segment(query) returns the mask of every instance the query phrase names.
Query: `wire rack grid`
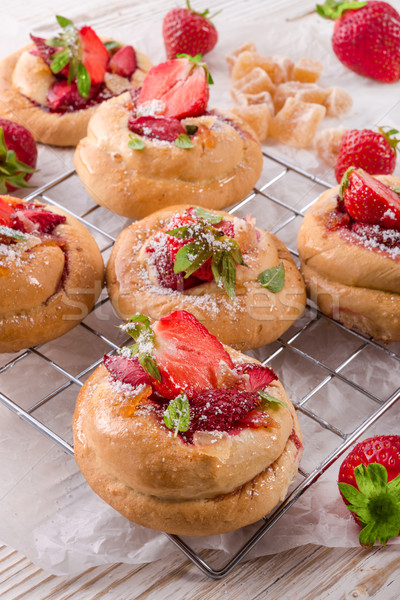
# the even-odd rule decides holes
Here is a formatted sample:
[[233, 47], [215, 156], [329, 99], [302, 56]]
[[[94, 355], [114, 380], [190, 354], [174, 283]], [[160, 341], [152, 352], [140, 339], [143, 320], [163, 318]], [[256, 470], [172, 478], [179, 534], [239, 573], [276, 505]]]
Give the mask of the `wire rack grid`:
[[[272, 514], [263, 518], [256, 529], [252, 528], [246, 542], [232, 554], [225, 564], [217, 568], [210, 565], [182, 537], [166, 534], [170, 541], [205, 574], [214, 579], [220, 579], [226, 575], [238, 564], [300, 497], [366, 430], [391, 408], [400, 396], [400, 375], [391, 379], [386, 388], [366, 376], [368, 364], [399, 367], [400, 357], [399, 344], [382, 345], [356, 332], [350, 332], [340, 324], [323, 315], [309, 302], [304, 316], [276, 342], [250, 354], [277, 370], [296, 408], [306, 441], [303, 459], [299, 474], [288, 495]], [[105, 291], [91, 313], [73, 331], [76, 344], [82, 335], [91, 335], [93, 340], [93, 353], [84, 365], [64, 364], [62, 351], [57, 348], [58, 341], [28, 349], [8, 359], [0, 368], [0, 402], [58, 445], [70, 456], [74, 455], [71, 430], [59, 432], [52, 424], [46, 421], [46, 409], [55, 398], [70, 388], [80, 388], [90, 373], [102, 362], [104, 352], [112, 354], [127, 341], [122, 333], [115, 334], [117, 321], [113, 315], [109, 300]], [[264, 152], [264, 166], [262, 175], [257, 186], [249, 196], [231, 208], [230, 212], [240, 216], [249, 213], [257, 218], [257, 224], [280, 236], [297, 262], [296, 239], [299, 224], [307, 209], [330, 184], [323, 180], [270, 153]], [[38, 198], [50, 204], [62, 207], [83, 223], [95, 237], [106, 260], [118, 233], [128, 223], [90, 201], [80, 211], [74, 203], [60, 202], [60, 197], [71, 197], [67, 189], [75, 184], [76, 172], [71, 168], [27, 196], [28, 201]], [[27, 407], [3, 389], [3, 378], [17, 370], [23, 374], [24, 361], [34, 358], [39, 362], [42, 368], [50, 369], [60, 375], [60, 383], [37, 398]], [[330, 351], [338, 343], [347, 350], [339, 361]], [[331, 405], [341, 399], [336, 411], [325, 414], [327, 406]], [[356, 397], [357, 402], [350, 405], [347, 399]], [[338, 419], [336, 413], [343, 413], [345, 418]], [[318, 354], [317, 347], [322, 347], [322, 353]]]

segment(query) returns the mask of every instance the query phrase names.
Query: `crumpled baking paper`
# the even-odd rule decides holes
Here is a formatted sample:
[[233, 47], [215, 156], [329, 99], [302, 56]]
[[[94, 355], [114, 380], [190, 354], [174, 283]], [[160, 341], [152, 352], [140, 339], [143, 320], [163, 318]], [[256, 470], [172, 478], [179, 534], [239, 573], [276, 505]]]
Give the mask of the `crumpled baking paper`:
[[[90, 490], [71, 456], [0, 404], [0, 539], [22, 552], [46, 571], [59, 575], [71, 575], [93, 566], [118, 562], [137, 564], [162, 558], [166, 552], [177, 552], [167, 537], [129, 522], [107, 505]], [[285, 9], [291, 6], [296, 14], [305, 13], [314, 5], [309, 2], [281, 3], [265, 3], [265, 19], [252, 18], [251, 11], [242, 22], [216, 17], [220, 40], [216, 50], [206, 58], [215, 81], [209, 104], [223, 108], [232, 105], [229, 90], [229, 76], [224, 56], [243, 42], [253, 39], [262, 55], [283, 54], [295, 60], [303, 56], [322, 59], [325, 69], [319, 83], [323, 86], [340, 85], [352, 95], [354, 103], [351, 113], [340, 121], [326, 118], [319, 127], [370, 127], [387, 124], [400, 129], [399, 84], [385, 85], [359, 77], [344, 68], [331, 52], [330, 40], [333, 24], [312, 15], [297, 21], [285, 22]], [[338, 494], [336, 483], [339, 459], [293, 506], [251, 552], [251, 557], [274, 553], [308, 543], [342, 547], [358, 546], [358, 529]], [[377, 403], [335, 378], [314, 395], [307, 407], [348, 433], [377, 408]], [[37, 357], [30, 356], [0, 375], [0, 390], [25, 409], [66, 381]], [[375, 348], [367, 348], [341, 372], [357, 384], [366, 386], [381, 400], [388, 398], [400, 385], [399, 362]], [[360, 346], [362, 341], [326, 322], [316, 321], [297, 346], [334, 368]], [[76, 372], [98, 359], [104, 350], [91, 334], [77, 328], [62, 338], [42, 347], [40, 351]], [[326, 372], [285, 349], [272, 362], [291, 397], [297, 401], [326, 376]], [[36, 417], [71, 443], [71, 422], [78, 386], [72, 385], [34, 413]], [[126, 23], [122, 17], [100, 32], [127, 41], [131, 40], [157, 63], [164, 59], [160, 38], [154, 34], [154, 24]], [[309, 473], [340, 443], [340, 439], [300, 414], [305, 437], [305, 449], [302, 467]], [[265, 149], [334, 184], [333, 171], [320, 161], [312, 149], [298, 150], [268, 140]], [[40, 152], [40, 171], [31, 182], [38, 186], [72, 167], [72, 151], [41, 147]], [[253, 525], [230, 534], [187, 540], [197, 551], [208, 548], [219, 549], [227, 560], [259, 526]], [[0, 41], [2, 55], [8, 54], [7, 37], [13, 50], [25, 43], [29, 30], [14, 18], [12, 11], [7, 14], [8, 32]], [[378, 433], [400, 433], [399, 406], [395, 404], [363, 437]], [[87, 318], [91, 325], [114, 337], [116, 318], [103, 309]], [[61, 197], [70, 206], [91, 204], [75, 177], [71, 189]], [[261, 358], [271, 354], [275, 346], [253, 353]], [[12, 356], [0, 355], [0, 368]], [[285, 190], [295, 198], [297, 187]], [[42, 34], [50, 32], [43, 27], [35, 32]], [[398, 538], [388, 543], [399, 544]], [[399, 10], [399, 2], [391, 2]], [[392, 347], [398, 352], [400, 343]], [[47, 15], [46, 26], [52, 23]], [[284, 336], [289, 340], [292, 330]], [[294, 231], [290, 242], [295, 243]]]

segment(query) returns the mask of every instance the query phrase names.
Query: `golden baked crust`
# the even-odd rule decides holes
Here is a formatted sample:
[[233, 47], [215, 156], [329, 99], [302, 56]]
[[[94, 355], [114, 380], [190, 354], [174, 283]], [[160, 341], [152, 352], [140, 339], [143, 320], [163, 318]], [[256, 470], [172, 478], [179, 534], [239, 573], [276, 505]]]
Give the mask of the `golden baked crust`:
[[[305, 287], [301, 276], [284, 244], [272, 234], [258, 229], [261, 237], [260, 242], [246, 253], [242, 246], [244, 260], [249, 267], [237, 266], [236, 299], [230, 300], [225, 291], [214, 282], [206, 282], [182, 292], [158, 286], [145, 261], [145, 254], [140, 250], [151, 235], [164, 226], [165, 222], [175, 214], [182, 214], [190, 205], [182, 205], [161, 210], [129, 226], [118, 237], [114, 246], [107, 266], [106, 277], [110, 299], [117, 314], [124, 320], [137, 312], [143, 312], [155, 320], [181, 308], [190, 312], [214, 335], [223, 342], [240, 350], [260, 347], [275, 340], [300, 317], [304, 309], [306, 300]], [[257, 279], [261, 272], [282, 263], [285, 269], [285, 286], [279, 293], [273, 293], [258, 283]], [[234, 223], [240, 221], [230, 214], [219, 211], [211, 211]]]
[[[29, 129], [36, 141], [57, 146], [76, 146], [80, 139], [86, 135], [87, 125], [98, 105], [70, 112], [62, 113], [51, 112], [34, 103], [29, 98], [41, 104], [45, 99], [49, 88], [55, 80], [49, 68], [40, 58], [30, 55], [29, 51], [35, 45], [31, 44], [13, 53], [0, 62], [0, 116], [17, 122]], [[152, 65], [148, 58], [142, 53], [135, 49], [139, 68], [147, 72]], [[132, 85], [140, 85], [143, 78], [142, 71], [136, 71], [132, 78]]]
[[219, 119], [213, 114], [182, 119], [184, 125], [198, 125], [199, 131], [192, 139], [194, 147], [189, 149], [178, 148], [174, 143], [145, 138], [145, 148], [139, 151], [128, 147], [130, 132], [128, 128], [130, 95], [126, 93], [100, 106], [89, 122], [87, 136], [78, 144], [74, 158], [74, 164], [83, 185], [95, 201], [116, 213], [131, 218], [140, 219], [159, 209], [180, 203], [194, 201], [203, 207], [221, 209], [242, 199], [250, 192], [258, 179], [262, 168], [261, 146], [248, 126], [234, 115], [225, 114]]
[[[104, 266], [101, 254], [95, 241], [86, 228], [64, 211], [60, 209], [46, 205], [47, 210], [67, 217], [66, 222], [59, 224], [54, 231], [55, 239], [49, 239], [25, 249], [23, 242], [12, 248], [20, 248], [10, 253], [7, 247], [0, 244], [0, 352], [11, 352], [47, 342], [64, 334], [85, 318], [97, 299], [102, 289]], [[43, 206], [40, 202], [34, 202], [38, 206]], [[58, 244], [56, 238], [58, 238], [62, 247]]]
[[[193, 444], [188, 444], [161, 425], [145, 403], [139, 404], [136, 410], [129, 410], [133, 393], [114, 386], [104, 366], [100, 366], [85, 384], [78, 397], [73, 423], [75, 459], [89, 484], [103, 499], [129, 519], [144, 526], [172, 533], [192, 535], [210, 535], [231, 531], [257, 520], [269, 512], [286, 494], [288, 487], [296, 474], [301, 455], [301, 434], [294, 409], [279, 381], [272, 382], [273, 394], [288, 405], [270, 409], [271, 426], [254, 429], [246, 428], [235, 436], [220, 432], [196, 432]], [[249, 358], [227, 348], [235, 362], [249, 362]]]
[[[367, 335], [386, 341], [400, 341], [400, 256], [391, 255], [381, 248], [354, 243], [337, 231], [328, 231], [325, 224], [327, 216], [336, 206], [339, 186], [323, 193], [316, 203], [308, 210], [300, 229], [298, 239], [298, 247], [301, 260], [301, 268], [310, 297], [317, 303], [321, 311], [339, 321], [349, 328], [353, 328]], [[391, 187], [400, 185], [400, 178], [389, 176], [376, 177]]]

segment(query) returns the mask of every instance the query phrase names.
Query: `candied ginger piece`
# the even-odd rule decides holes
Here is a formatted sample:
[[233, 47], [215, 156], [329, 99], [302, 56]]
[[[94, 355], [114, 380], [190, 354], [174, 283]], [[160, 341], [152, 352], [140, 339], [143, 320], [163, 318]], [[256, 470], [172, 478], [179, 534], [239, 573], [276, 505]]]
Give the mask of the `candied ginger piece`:
[[276, 55], [268, 57], [270, 61], [271, 65], [269, 68], [269, 70], [265, 69], [270, 76], [273, 82], [278, 85], [279, 84], [291, 80], [294, 67], [294, 63], [290, 58], [282, 56]]
[[320, 104], [325, 104], [326, 99], [328, 94], [327, 90], [320, 87], [315, 84], [309, 83], [303, 83], [295, 81], [291, 81], [280, 84], [276, 87], [273, 99], [276, 112], [282, 108], [287, 98], [293, 97], [304, 102], [308, 102]]
[[261, 104], [247, 105], [248, 106], [243, 105], [232, 108], [231, 111], [237, 116], [248, 124], [254, 132], [260, 142], [265, 140], [268, 136], [269, 128], [273, 114], [270, 109], [267, 103], [259, 103]]
[[265, 57], [256, 52], [244, 51], [237, 58], [232, 71], [232, 80], [235, 82], [243, 77], [253, 70], [254, 68], [259, 67], [267, 73], [274, 84], [278, 84], [289, 79], [293, 63], [289, 58], [278, 56]]
[[274, 106], [271, 94], [267, 91], [254, 94], [245, 93], [232, 86], [231, 91], [232, 97], [236, 104], [240, 106], [247, 106], [261, 104], [267, 104], [267, 105], [272, 116], [275, 113]]
[[320, 61], [307, 58], [303, 57], [296, 63], [294, 67], [292, 76], [294, 80], [302, 82], [311, 83], [315, 83], [319, 78], [321, 74], [323, 69], [323, 65]]
[[270, 133], [277, 141], [299, 148], [307, 147], [315, 136], [318, 125], [325, 115], [326, 111], [325, 107], [319, 104], [304, 102], [290, 96], [286, 101], [283, 107], [275, 116], [271, 122], [270, 129]]
[[235, 82], [234, 87], [240, 90], [245, 93], [257, 93], [267, 91], [271, 93], [275, 90], [275, 86], [267, 73], [263, 69], [259, 67], [254, 67], [251, 71], [241, 78]]
[[226, 61], [228, 65], [230, 71], [232, 71], [234, 65], [238, 57], [242, 52], [247, 51], [258, 53], [255, 45], [252, 41], [248, 41], [241, 45], [235, 50], [226, 55]]
[[327, 96], [324, 103], [326, 107], [327, 111], [327, 116], [336, 117], [340, 117], [348, 113], [352, 107], [353, 101], [350, 95], [346, 91], [339, 87], [332, 87], [327, 90]]
[[322, 130], [315, 136], [314, 142], [318, 156], [328, 165], [335, 168], [338, 153], [342, 138], [343, 135], [346, 130], [343, 126], [339, 128], [330, 128]]

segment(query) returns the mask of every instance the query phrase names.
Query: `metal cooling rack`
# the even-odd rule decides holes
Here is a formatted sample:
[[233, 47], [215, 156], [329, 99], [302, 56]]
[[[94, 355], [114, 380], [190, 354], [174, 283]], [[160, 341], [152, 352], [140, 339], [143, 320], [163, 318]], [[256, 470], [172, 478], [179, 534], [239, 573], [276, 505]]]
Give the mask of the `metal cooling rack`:
[[[254, 354], [264, 363], [271, 365], [287, 356], [297, 359], [302, 366], [296, 376], [297, 385], [289, 393], [297, 410], [303, 431], [308, 430], [319, 440], [323, 440], [324, 450], [316, 463], [301, 467], [294, 488], [286, 498], [271, 515], [262, 519], [258, 528], [222, 567], [215, 568], [203, 560], [182, 537], [166, 534], [170, 541], [204, 573], [214, 579], [220, 579], [229, 573], [250, 551], [310, 486], [374, 423], [400, 398], [400, 387], [386, 391], [383, 397], [367, 388], [364, 381], [351, 374], [351, 367], [364, 373], [367, 364], [365, 356], [368, 351], [375, 352], [375, 360], [400, 362], [400, 354], [395, 345], [384, 346], [356, 332], [349, 332], [345, 327], [320, 313], [312, 304], [308, 302], [306, 313], [290, 330], [274, 343]], [[329, 183], [269, 153], [264, 152], [264, 169], [258, 185], [248, 197], [228, 211], [239, 215], [249, 213], [257, 217], [257, 224], [279, 235], [287, 245], [295, 260], [299, 258], [295, 246], [295, 235], [298, 229], [298, 222], [324, 189], [331, 187]], [[58, 445], [68, 454], [74, 456], [73, 446], [65, 437], [53, 430], [43, 417], [38, 418], [37, 411], [73, 385], [82, 386], [85, 378], [102, 362], [104, 350], [112, 353], [125, 343], [115, 343], [104, 329], [105, 320], [97, 320], [95, 326], [87, 322], [88, 318], [77, 326], [94, 336], [99, 346], [98, 358], [75, 375], [46, 354], [46, 344], [28, 349], [0, 367], [0, 376], [17, 368], [20, 363], [33, 356], [64, 377], [66, 381], [26, 409], [0, 390], [0, 402]], [[80, 215], [57, 201], [57, 188], [74, 177], [74, 170], [69, 170], [27, 196], [28, 201], [37, 198], [66, 210], [85, 225], [94, 236], [101, 237], [101, 250], [104, 256], [111, 249], [116, 237], [94, 223], [95, 212], [105, 210], [94, 204]], [[331, 422], [312, 406], [318, 395], [337, 383], [342, 386], [341, 394], [356, 395], [363, 409], [357, 419], [351, 419], [351, 432]], [[330, 364], [328, 359], [316, 356], [307, 347], [307, 339], [318, 334], [319, 327], [329, 327], [334, 339], [345, 337], [352, 349], [340, 364]], [[305, 368], [316, 373], [315, 382], [304, 395], [302, 388], [302, 374]], [[293, 194], [289, 200], [285, 192], [289, 180], [292, 186], [294, 177], [297, 193], [293, 205]], [[104, 295], [93, 309], [92, 314], [110, 304], [108, 297]], [[281, 376], [285, 384], [285, 366]], [[363, 364], [358, 368], [357, 361], [361, 359]], [[315, 438], [306, 435], [308, 442]], [[326, 435], [329, 439], [325, 445]], [[306, 440], [305, 453], [308, 445]]]

